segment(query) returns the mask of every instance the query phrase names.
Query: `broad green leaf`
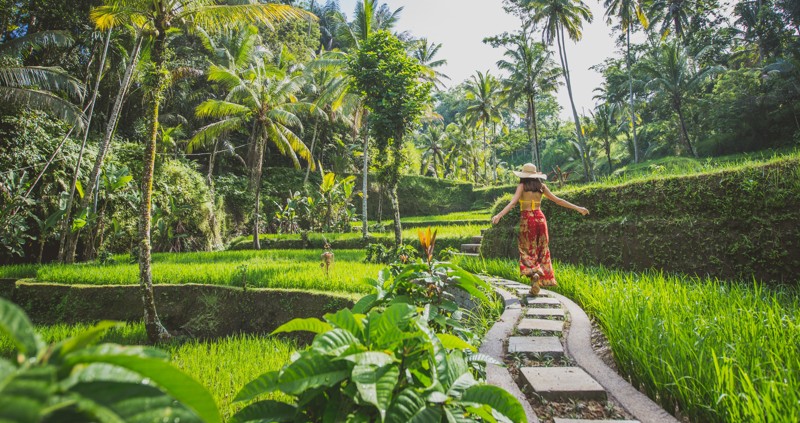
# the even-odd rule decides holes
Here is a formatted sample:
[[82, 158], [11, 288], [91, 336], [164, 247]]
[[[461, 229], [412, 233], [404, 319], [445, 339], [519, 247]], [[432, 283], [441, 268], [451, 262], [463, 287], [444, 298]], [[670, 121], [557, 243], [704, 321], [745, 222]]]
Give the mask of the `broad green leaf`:
[[406, 388], [395, 398], [387, 412], [386, 423], [422, 423], [437, 422], [441, 421], [443, 412], [441, 408], [437, 407], [428, 407], [424, 400], [411, 388]]
[[296, 360], [284, 369], [281, 374], [278, 381], [280, 390], [286, 393], [294, 395], [298, 395], [309, 389], [322, 386], [329, 387], [343, 380], [350, 375], [350, 366], [344, 361], [332, 361], [330, 357], [324, 356], [311, 350], [302, 353], [300, 358]]
[[444, 411], [447, 418], [448, 423], [474, 423], [476, 419], [469, 417], [465, 416], [465, 413], [463, 409], [454, 409], [450, 407], [445, 407]]
[[331, 330], [332, 329], [331, 325], [316, 318], [298, 318], [290, 321], [274, 330], [271, 334], [274, 335], [279, 333], [301, 331], [306, 331], [316, 333], [323, 333]]
[[56, 368], [51, 366], [26, 368], [7, 373], [0, 381], [0, 422], [17, 422], [21, 423], [38, 422], [42, 419], [40, 415], [56, 387]]
[[466, 402], [489, 406], [494, 410], [514, 422], [518, 422], [527, 423], [527, 418], [524, 409], [516, 397], [499, 387], [490, 385], [477, 385], [465, 390], [461, 398], [461, 402]]
[[448, 399], [447, 395], [437, 390], [431, 391], [427, 398], [427, 401], [432, 403], [441, 404], [445, 403]]
[[278, 389], [278, 383], [279, 371], [270, 371], [259, 376], [246, 384], [237, 394], [233, 401], [234, 402], [247, 401], [255, 398], [260, 395], [272, 392]]
[[474, 354], [470, 354], [466, 356], [467, 363], [478, 362], [489, 364], [497, 365], [505, 368], [505, 364], [499, 361], [493, 357], [489, 355], [481, 353], [476, 353]]
[[110, 328], [119, 327], [122, 323], [109, 321], [101, 321], [95, 326], [80, 333], [75, 336], [62, 341], [57, 344], [53, 347], [54, 352], [51, 360], [56, 359], [56, 360], [74, 351], [88, 346], [98, 341]]
[[347, 309], [342, 309], [333, 314], [329, 313], [323, 317], [330, 323], [340, 328], [348, 331], [357, 337], [361, 337], [363, 328], [363, 323], [357, 319], [351, 310]]
[[350, 332], [344, 329], [337, 328], [316, 336], [312, 343], [311, 348], [325, 355], [338, 356], [352, 348], [355, 350], [361, 346], [363, 347], [360, 341]]
[[415, 307], [407, 304], [394, 304], [384, 310], [377, 319], [371, 319], [369, 327], [370, 340], [374, 342], [385, 343], [381, 339], [383, 338], [387, 340], [396, 338], [395, 332], [399, 332], [406, 327], [411, 319], [416, 313]]
[[35, 332], [34, 328], [24, 311], [16, 305], [4, 299], [0, 298], [0, 333], [4, 333], [8, 335], [18, 351], [23, 354], [29, 357], [37, 355], [40, 348], [44, 345]]
[[469, 388], [478, 384], [477, 380], [474, 377], [471, 372], [466, 372], [459, 377], [453, 382], [448, 391], [447, 394], [448, 395], [455, 398], [460, 398], [465, 390]]
[[78, 398], [77, 408], [94, 416], [100, 421], [106, 422], [147, 423], [156, 421], [175, 420], [191, 422], [203, 422], [197, 415], [154, 386], [138, 383], [111, 381], [95, 381], [97, 382], [79, 383], [69, 389], [70, 393], [77, 394]]
[[397, 365], [391, 364], [379, 367], [363, 364], [359, 364], [354, 367], [352, 373], [352, 380], [354, 381], [363, 400], [376, 406], [381, 416], [381, 420], [385, 419], [386, 413], [392, 399], [393, 392], [397, 384], [400, 373], [400, 369]]
[[382, 352], [372, 351], [366, 351], [368, 352], [363, 352], [345, 356], [339, 359], [350, 361], [358, 365], [366, 365], [383, 366], [395, 362], [395, 359], [390, 355]]
[[443, 347], [449, 349], [460, 349], [458, 350], [468, 349], [472, 351], [477, 351], [477, 349], [473, 346], [461, 339], [456, 336], [449, 334], [437, 334], [437, 336], [442, 343]]
[[230, 423], [259, 422], [285, 422], [294, 421], [294, 417], [297, 413], [297, 409], [293, 406], [289, 404], [272, 400], [264, 400], [249, 405], [238, 412], [231, 418]]
[[357, 314], [362, 313], [367, 313], [374, 305], [378, 298], [378, 294], [370, 294], [361, 298], [352, 308], [352, 312]]
[[81, 199], [85, 198], [84, 197], [84, 191], [81, 183], [79, 180], [75, 180], [76, 184], [75, 187], [78, 194]]
[[192, 378], [161, 358], [155, 358], [144, 354], [154, 354], [158, 350], [132, 347], [124, 347], [107, 344], [82, 349], [65, 356], [65, 364], [72, 366], [79, 364], [106, 363], [129, 369], [146, 377], [165, 392], [192, 410], [202, 419], [207, 422], [221, 422], [220, 413], [212, 396], [205, 388]]

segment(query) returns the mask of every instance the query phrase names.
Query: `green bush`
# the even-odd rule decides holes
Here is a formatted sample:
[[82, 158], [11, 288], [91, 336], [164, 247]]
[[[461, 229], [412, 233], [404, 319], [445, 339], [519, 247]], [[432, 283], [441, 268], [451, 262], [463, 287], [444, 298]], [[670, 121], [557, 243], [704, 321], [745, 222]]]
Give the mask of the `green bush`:
[[167, 354], [157, 349], [145, 347], [129, 347], [112, 344], [94, 345], [106, 331], [118, 325], [112, 322], [103, 322], [70, 338], [49, 346], [43, 342], [22, 310], [8, 301], [0, 299], [0, 333], [9, 336], [17, 353], [14, 361], [0, 358], [0, 420], [18, 422], [63, 421], [107, 421], [150, 422], [167, 418], [201, 422], [221, 422], [220, 413], [214, 400], [207, 390], [193, 379], [167, 362]]
[[[549, 223], [551, 253], [554, 258], [571, 263], [601, 264], [619, 268], [637, 270], [656, 268], [688, 274], [709, 275], [727, 279], [756, 279], [764, 281], [796, 283], [800, 265], [800, 169], [800, 158], [792, 157], [689, 176], [655, 177], [614, 186], [599, 185], [560, 191], [557, 195], [571, 202], [589, 208], [591, 215], [584, 217], [573, 211], [545, 202], [543, 208]], [[510, 213], [495, 227], [486, 232], [481, 249], [485, 257], [516, 257], [516, 239], [518, 218]], [[494, 209], [495, 214], [505, 204], [499, 200]]]

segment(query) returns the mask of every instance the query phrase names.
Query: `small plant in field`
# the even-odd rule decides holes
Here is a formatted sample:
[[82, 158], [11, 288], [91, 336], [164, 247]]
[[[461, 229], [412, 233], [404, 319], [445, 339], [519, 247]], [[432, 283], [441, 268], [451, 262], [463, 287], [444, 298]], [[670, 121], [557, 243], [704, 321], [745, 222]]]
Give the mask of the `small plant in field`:
[[9, 337], [16, 349], [13, 361], [0, 358], [0, 421], [29, 422], [52, 421], [105, 421], [150, 422], [165, 419], [193, 422], [221, 422], [220, 414], [214, 399], [203, 386], [167, 362], [167, 354], [155, 348], [109, 344], [94, 345], [109, 329], [121, 325], [113, 322], [102, 322], [69, 338], [51, 345], [45, 345], [22, 309], [0, 298], [0, 332]]
[[324, 251], [321, 255], [321, 261], [320, 266], [324, 269], [326, 277], [329, 277], [329, 273], [330, 269], [333, 265], [334, 259], [334, 254], [331, 250], [330, 244], [326, 241], [324, 245]]
[[248, 265], [246, 264], [242, 264], [236, 267], [236, 273], [239, 277], [241, 281], [241, 286], [244, 292], [245, 291], [247, 290], [247, 279]]
[[235, 401], [250, 401], [266, 393], [279, 391], [294, 398], [293, 404], [270, 400], [263, 400], [251, 403], [233, 416], [232, 422], [267, 421], [302, 422], [342, 421], [365, 422], [379, 421], [403, 423], [416, 420], [428, 422], [457, 421], [461, 422], [502, 421], [526, 422], [526, 415], [518, 400], [501, 388], [480, 383], [470, 371], [468, 359], [462, 351], [475, 348], [453, 335], [436, 333], [413, 305], [398, 303], [381, 310], [373, 310], [366, 314], [357, 314], [346, 308], [323, 319], [296, 319], [276, 329], [273, 333], [309, 331], [317, 334], [309, 348], [297, 354], [289, 364], [279, 371], [267, 372], [248, 384], [237, 394]]

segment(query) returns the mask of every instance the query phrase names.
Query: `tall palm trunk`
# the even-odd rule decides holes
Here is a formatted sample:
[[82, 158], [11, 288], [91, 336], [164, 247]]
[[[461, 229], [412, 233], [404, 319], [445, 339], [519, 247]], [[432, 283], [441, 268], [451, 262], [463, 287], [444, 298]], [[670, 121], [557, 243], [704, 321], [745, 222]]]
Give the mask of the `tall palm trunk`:
[[389, 190], [391, 203], [393, 211], [394, 228], [395, 236], [395, 247], [399, 247], [402, 243], [402, 230], [399, 207], [399, 201], [397, 189], [399, 183], [400, 163], [402, 155], [402, 144], [404, 129], [398, 129], [395, 135], [393, 147], [392, 161], [390, 166], [392, 166]]
[[153, 96], [150, 112], [150, 133], [146, 143], [144, 154], [140, 211], [139, 222], [139, 254], [140, 288], [143, 302], [145, 327], [150, 342], [156, 342], [169, 339], [170, 335], [161, 323], [157, 314], [154, 297], [151, 262], [151, 217], [153, 180], [159, 122], [159, 111], [167, 83], [167, 71], [164, 64], [167, 25], [163, 22], [156, 22], [157, 35], [152, 48], [151, 56], [154, 65], [153, 74], [154, 85], [150, 94]]
[[216, 140], [214, 144], [212, 152], [209, 158], [209, 162], [207, 176], [207, 184], [209, 188], [209, 193], [211, 201], [210, 216], [209, 215], [211, 228], [214, 239], [214, 246], [222, 246], [222, 237], [216, 215], [216, 199], [215, 186], [213, 180], [213, 174], [216, 157], [218, 152], [219, 140]]
[[65, 214], [62, 223], [58, 257], [60, 261], [70, 264], [74, 261], [74, 249], [71, 254], [65, 255], [65, 251], [68, 238], [72, 232], [71, 226], [71, 222], [73, 201], [77, 185], [82, 161], [92, 121], [93, 113], [105, 64], [109, 44], [112, 31], [109, 29], [106, 35], [102, 54], [92, 96], [90, 103], [86, 127], [83, 133], [83, 138], [75, 166], [66, 205]]
[[626, 58], [629, 81], [629, 91], [630, 115], [633, 138], [634, 163], [639, 163], [639, 151], [637, 142], [636, 123], [634, 103], [632, 74], [630, 52], [630, 40], [632, 28], [632, 21], [628, 26], [626, 46]]
[[484, 182], [488, 181], [488, 175], [487, 164], [488, 160], [486, 156], [488, 151], [488, 145], [486, 139], [486, 122], [484, 122], [483, 127], [483, 147], [484, 157], [483, 172]]
[[530, 93], [527, 97], [527, 101], [528, 105], [527, 109], [528, 117], [528, 127], [529, 137], [532, 141], [532, 153], [533, 163], [536, 163], [537, 168], [541, 170], [541, 162], [537, 123], [535, 103], [535, 93]]
[[264, 129], [255, 122], [253, 130], [253, 152], [251, 166], [250, 188], [252, 192], [254, 199], [253, 234], [253, 248], [257, 250], [261, 250], [260, 241], [260, 202], [261, 180], [263, 168], [263, 164], [265, 149], [265, 140], [261, 133]]
[[[99, 177], [105, 158], [110, 150], [111, 143], [120, 115], [123, 103], [129, 89], [133, 74], [139, 59], [139, 54], [143, 40], [142, 34], [137, 34], [127, 67], [123, 76], [123, 79], [118, 90], [106, 128], [103, 139], [99, 147], [93, 168], [88, 179], [84, 197], [81, 199], [80, 208], [82, 210], [87, 208], [99, 183]], [[74, 257], [77, 247], [80, 231], [70, 235], [67, 244], [66, 257]], [[87, 253], [86, 258], [91, 260], [93, 252], [90, 243]], [[97, 238], [96, 234], [91, 238]]]
[[682, 133], [684, 139], [689, 150], [693, 157], [697, 158], [699, 157], [692, 145], [689, 135], [682, 109], [682, 103], [679, 98], [674, 101], [675, 108], [678, 114]]
[[[316, 141], [317, 139], [318, 121], [316, 118], [314, 118], [315, 122], [314, 126], [311, 146], [310, 153], [312, 162], [313, 162], [314, 152]], [[306, 171], [303, 184], [305, 186], [307, 183], [309, 178], [311, 167], [310, 163]]]
[[567, 58], [563, 26], [560, 26], [559, 30], [556, 35], [559, 52], [559, 57], [564, 75], [576, 130], [576, 136], [581, 149], [582, 162], [584, 170], [584, 176], [588, 182], [590, 179], [590, 172], [586, 155], [587, 155], [586, 143], [584, 138], [579, 116], [578, 115], [573, 96], [571, 84], [571, 80]]

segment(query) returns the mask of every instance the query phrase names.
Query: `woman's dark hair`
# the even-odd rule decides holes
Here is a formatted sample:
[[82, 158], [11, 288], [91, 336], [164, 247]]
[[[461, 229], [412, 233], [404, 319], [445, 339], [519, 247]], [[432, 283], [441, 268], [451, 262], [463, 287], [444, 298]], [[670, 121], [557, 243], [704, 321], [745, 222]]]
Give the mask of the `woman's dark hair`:
[[520, 182], [523, 186], [523, 191], [530, 192], [536, 192], [543, 193], [544, 191], [542, 180], [537, 178], [520, 178]]

